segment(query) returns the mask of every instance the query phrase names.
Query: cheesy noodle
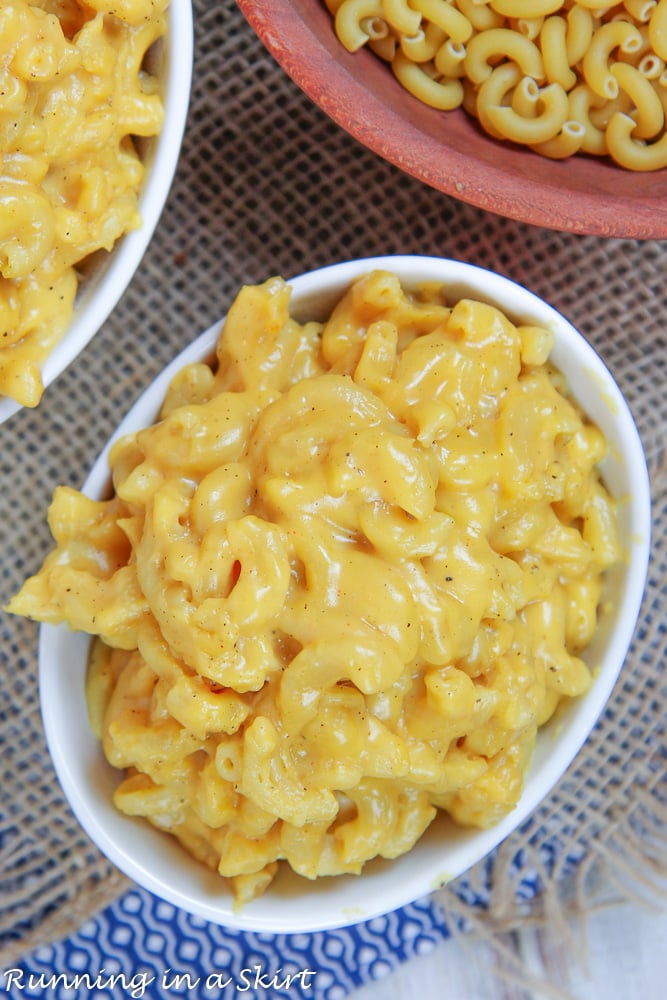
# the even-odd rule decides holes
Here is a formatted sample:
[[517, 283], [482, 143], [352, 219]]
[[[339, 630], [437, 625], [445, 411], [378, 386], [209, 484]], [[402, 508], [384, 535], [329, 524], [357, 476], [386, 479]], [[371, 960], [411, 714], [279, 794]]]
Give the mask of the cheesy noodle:
[[494, 138], [513, 141], [552, 159], [565, 159], [579, 152], [608, 157], [627, 170], [652, 171], [667, 167], [667, 131], [664, 124], [667, 107], [667, 0], [626, 0], [620, 3], [585, 0], [389, 0], [323, 0], [333, 17], [336, 36], [351, 53], [367, 46], [390, 65], [400, 84], [425, 104], [445, 111], [463, 107]]
[[583, 416], [548, 359], [552, 337], [546, 328], [515, 325], [496, 308], [470, 299], [446, 302], [446, 289], [430, 284], [408, 294], [393, 273], [376, 270], [354, 281], [324, 323], [290, 318], [290, 287], [280, 277], [241, 290], [224, 322], [214, 362], [187, 365], [172, 381], [156, 424], [121, 438], [110, 451], [114, 495], [99, 502], [63, 486], [54, 495], [49, 521], [57, 545], [8, 610], [95, 635], [87, 682], [90, 719], [111, 764], [126, 773], [114, 794], [117, 808], [173, 833], [192, 854], [230, 880], [237, 900], [244, 901], [265, 891], [283, 860], [306, 879], [358, 872], [373, 857], [395, 858], [413, 846], [441, 809], [463, 825], [493, 825], [516, 805], [538, 730], [565, 700], [586, 692], [592, 677], [580, 655], [596, 629], [606, 570], [619, 558], [615, 506], [597, 472], [607, 447], [600, 431]]
[[36, 406], [43, 392], [41, 372], [45, 361], [71, 322], [82, 262], [99, 250], [109, 251], [123, 234], [139, 226], [138, 195], [145, 171], [134, 138], [156, 136], [163, 122], [163, 105], [156, 80], [143, 69], [145, 51], [166, 32], [166, 0], [40, 0], [36, 2], [0, 2], [0, 230], [0, 394], [27, 406]]

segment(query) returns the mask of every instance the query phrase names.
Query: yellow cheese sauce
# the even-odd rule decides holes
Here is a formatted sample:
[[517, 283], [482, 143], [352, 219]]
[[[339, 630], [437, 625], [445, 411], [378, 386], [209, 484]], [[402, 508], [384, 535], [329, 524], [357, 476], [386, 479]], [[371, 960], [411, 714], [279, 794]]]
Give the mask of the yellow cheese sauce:
[[359, 872], [372, 857], [393, 858], [411, 849], [440, 809], [464, 825], [493, 825], [517, 804], [537, 732], [564, 700], [584, 694], [592, 677], [580, 655], [595, 632], [606, 570], [619, 559], [615, 505], [598, 474], [607, 443], [569, 396], [562, 375], [548, 363], [553, 334], [541, 327], [516, 325], [496, 308], [470, 299], [448, 302], [446, 289], [432, 284], [408, 293], [390, 271], [374, 271], [355, 281], [324, 322], [296, 322], [289, 314], [290, 288], [280, 277], [241, 290], [223, 326], [214, 364], [189, 364], [173, 379], [156, 424], [121, 438], [110, 451], [114, 496], [99, 502], [63, 486], [55, 494], [49, 517], [56, 547], [8, 609], [96, 636], [86, 684], [91, 721], [110, 763], [121, 771], [114, 804], [174, 834], [190, 852], [228, 879], [239, 902], [265, 891], [282, 861], [307, 878]]
[[145, 173], [135, 139], [157, 135], [163, 122], [163, 105], [156, 80], [144, 68], [144, 54], [165, 32], [167, 0], [88, 0], [43, 0], [36, 2], [13, 1], [0, 3], [0, 35], [3, 49], [0, 59], [0, 394], [27, 406], [36, 406], [44, 392], [41, 374], [44, 362], [70, 325], [78, 286], [80, 265], [96, 251], [109, 251], [123, 234], [139, 226], [138, 196]]

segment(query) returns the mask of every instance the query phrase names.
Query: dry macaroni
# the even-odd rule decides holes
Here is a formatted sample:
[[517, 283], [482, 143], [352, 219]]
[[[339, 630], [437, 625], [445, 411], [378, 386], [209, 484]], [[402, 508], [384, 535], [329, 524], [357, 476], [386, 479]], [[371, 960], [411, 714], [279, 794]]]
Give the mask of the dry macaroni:
[[444, 289], [431, 285], [408, 295], [394, 275], [380, 270], [356, 280], [325, 322], [298, 323], [289, 317], [290, 288], [279, 277], [243, 290], [232, 305], [218, 343], [216, 365], [191, 364], [172, 380], [158, 423], [120, 439], [109, 454], [115, 495], [99, 502], [63, 486], [55, 493], [49, 521], [58, 546], [10, 605], [8, 610], [96, 635], [86, 688], [92, 724], [112, 765], [126, 772], [114, 795], [117, 808], [170, 831], [198, 858], [230, 879], [239, 901], [265, 891], [282, 859], [305, 878], [359, 872], [370, 858], [394, 858], [411, 848], [441, 809], [461, 824], [492, 825], [516, 804], [537, 732], [564, 699], [585, 693], [592, 679], [580, 655], [596, 628], [605, 570], [619, 558], [615, 508], [596, 471], [607, 447], [600, 432], [584, 418], [548, 359], [552, 335], [544, 328], [515, 325], [495, 308], [469, 299], [446, 303]]
[[[626, 0], [622, 3], [605, 0], [541, 0], [400, 0], [325, 0], [341, 42], [352, 52], [366, 45], [390, 64], [399, 82], [423, 103], [446, 111], [460, 106], [475, 117], [492, 136], [525, 145], [547, 157], [563, 159], [578, 152], [611, 157], [620, 167], [645, 172], [667, 167], [667, 135], [664, 122], [667, 105], [667, 0]], [[521, 91], [533, 93], [533, 100], [518, 108], [516, 94]], [[591, 122], [590, 108], [595, 107], [602, 125]], [[502, 76], [486, 86], [494, 72]], [[516, 79], [504, 70], [517, 69]]]
[[140, 224], [136, 201], [144, 170], [132, 137], [156, 135], [162, 124], [163, 108], [156, 82], [142, 67], [145, 51], [164, 33], [166, 0], [88, 0], [42, 0], [38, 2], [11, 1], [0, 3], [0, 225], [0, 393], [30, 407], [37, 404], [43, 392], [41, 373], [43, 363], [70, 323], [77, 289], [79, 264], [98, 250], [110, 250], [118, 238]]

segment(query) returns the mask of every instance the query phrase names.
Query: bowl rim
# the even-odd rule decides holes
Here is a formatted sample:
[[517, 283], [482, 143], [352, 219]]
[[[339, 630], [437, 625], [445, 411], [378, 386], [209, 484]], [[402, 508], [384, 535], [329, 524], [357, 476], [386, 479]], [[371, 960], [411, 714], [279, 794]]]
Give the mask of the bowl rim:
[[[551, 324], [562, 358], [576, 357], [581, 388], [594, 386], [598, 401], [619, 433], [613, 447], [627, 464], [627, 481], [632, 484], [631, 496], [622, 498], [629, 504], [627, 543], [633, 547], [622, 595], [624, 613], [614, 620], [606, 647], [611, 663], [601, 668], [588, 694], [568, 704], [567, 725], [543, 728], [521, 798], [514, 811], [489, 830], [475, 831], [447, 828], [450, 839], [444, 848], [438, 843], [435, 823], [412, 851], [391, 862], [391, 878], [382, 877], [387, 867], [366, 867], [362, 876], [345, 876], [308, 883], [297, 879], [302, 891], [296, 903], [288, 888], [286, 895], [269, 893], [237, 912], [228, 896], [180, 875], [195, 862], [176, 844], [179, 885], [166, 881], [145, 862], [129, 853], [144, 838], [165, 838], [143, 821], [134, 821], [114, 811], [91, 776], [91, 762], [67, 745], [77, 739], [69, 719], [78, 698], [80, 730], [93, 755], [101, 756], [99, 745], [90, 732], [81, 691], [65, 681], [76, 667], [80, 680], [90, 637], [72, 633], [63, 625], [41, 625], [39, 639], [39, 692], [45, 735], [58, 780], [80, 825], [105, 856], [139, 885], [186, 911], [217, 924], [246, 930], [287, 933], [332, 929], [367, 920], [413, 902], [460, 875], [489, 854], [504, 838], [521, 825], [549, 794], [582, 747], [603, 710], [618, 679], [637, 624], [648, 568], [651, 516], [649, 480], [642, 443], [628, 405], [606, 365], [588, 341], [552, 306], [509, 278], [464, 262], [409, 255], [390, 255], [332, 264], [288, 280], [299, 309], [309, 310], [309, 301], [322, 287], [335, 297], [357, 275], [373, 268], [388, 268], [405, 280], [431, 278], [453, 285], [478, 287], [483, 280], [483, 298], [500, 304], [518, 300], [522, 305], [507, 312]], [[108, 454], [116, 438], [153, 420], [171, 377], [187, 363], [211, 356], [222, 323], [221, 319], [194, 340], [170, 362], [131, 407], [92, 466], [81, 490], [91, 497], [102, 497], [109, 483]], [[123, 831], [120, 843], [110, 832], [114, 827]], [[399, 876], [416, 869], [413, 882]], [[101, 765], [110, 775], [117, 774], [104, 760]], [[441, 859], [452, 848], [447, 864]], [[539, 757], [540, 774], [534, 774]]]
[[[350, 55], [338, 41], [340, 52], [332, 73], [316, 73], [313, 68], [323, 62], [331, 69], [331, 52], [314, 32], [312, 20], [302, 16], [292, 0], [236, 0], [238, 7], [262, 43], [286, 73], [322, 111], [359, 142], [406, 173], [449, 196], [500, 216], [541, 227], [582, 235], [642, 239], [661, 239], [667, 237], [667, 168], [651, 174], [666, 178], [664, 197], [646, 197], [640, 174], [635, 174], [631, 208], [621, 212], [616, 191], [611, 192], [615, 181], [631, 182], [633, 173], [596, 158], [584, 157], [594, 171], [590, 190], [572, 190], [562, 186], [570, 164], [530, 153], [534, 160], [515, 175], [502, 167], [497, 156], [490, 155], [483, 163], [464, 148], [444, 147], [433, 137], [420, 130], [410, 116], [403, 117], [391, 106], [371, 94], [356, 72], [355, 61], [375, 60], [371, 52], [362, 50]], [[400, 88], [387, 66], [386, 94], [399, 89], [403, 98], [417, 102], [416, 119], [421, 113], [470, 117], [459, 108], [447, 113], [427, 108]], [[509, 150], [520, 156], [528, 155], [525, 149], [506, 142], [496, 144], [502, 154]], [[601, 186], [599, 170], [609, 174], [607, 183]], [[328, 18], [333, 21], [321, 0], [314, 0]], [[414, 147], [423, 146], [427, 155], [414, 154]], [[497, 142], [484, 134], [484, 144]]]
[[[167, 10], [167, 31], [157, 44], [164, 44], [165, 75], [163, 97], [166, 111], [163, 125], [152, 146], [138, 202], [142, 223], [139, 228], [121, 236], [98, 269], [94, 271], [89, 284], [84, 282], [78, 289], [71, 324], [45, 360], [41, 371], [44, 393], [82, 351], [104, 324], [130, 285], [154, 234], [167, 200], [177, 168], [188, 114], [193, 71], [194, 31], [192, 0], [171, 0]], [[26, 407], [9, 397], [0, 396], [0, 425], [20, 410], [37, 408]]]

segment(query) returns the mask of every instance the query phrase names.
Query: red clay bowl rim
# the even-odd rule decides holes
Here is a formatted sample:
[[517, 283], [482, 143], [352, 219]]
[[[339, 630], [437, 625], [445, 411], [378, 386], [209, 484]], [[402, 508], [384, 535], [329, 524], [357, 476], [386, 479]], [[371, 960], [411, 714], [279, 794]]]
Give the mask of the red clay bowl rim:
[[[647, 174], [632, 173], [600, 159], [580, 156], [576, 170], [586, 178], [588, 191], [563, 186], [573, 165], [567, 161], [554, 161], [483, 137], [489, 149], [488, 160], [442, 145], [366, 87], [358, 71], [359, 61], [378, 63], [386, 75], [386, 92], [395, 100], [412, 102], [413, 119], [423, 114], [445, 114], [427, 109], [401, 90], [390, 72], [369, 52], [347, 53], [333, 35], [328, 46], [312, 27], [323, 18], [332, 19], [320, 0], [309, 0], [310, 16], [306, 22], [294, 0], [237, 0], [237, 5], [265, 47], [286, 73], [327, 115], [363, 145], [412, 176], [450, 196], [502, 216], [538, 226], [583, 235], [645, 239], [667, 238], [667, 169]], [[478, 127], [464, 112], [458, 110], [447, 114], [468, 120], [471, 135]], [[655, 178], [664, 179], [664, 188], [652, 196], [645, 193], [655, 187]], [[509, 161], [520, 168], [515, 172], [499, 164]], [[329, 73], [317, 72], [324, 60]], [[494, 161], [494, 146], [502, 155]]]

